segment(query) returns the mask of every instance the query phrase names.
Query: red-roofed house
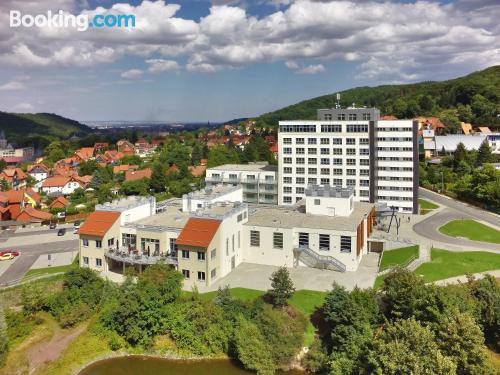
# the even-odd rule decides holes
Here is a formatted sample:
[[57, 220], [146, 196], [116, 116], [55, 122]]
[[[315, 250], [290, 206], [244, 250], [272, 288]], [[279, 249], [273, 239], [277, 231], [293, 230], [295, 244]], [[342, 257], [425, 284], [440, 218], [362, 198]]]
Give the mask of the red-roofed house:
[[64, 208], [68, 207], [70, 204], [69, 200], [67, 199], [63, 196], [60, 196], [56, 198], [49, 206], [51, 209], [56, 208], [54, 209]]
[[381, 116], [380, 120], [398, 120], [397, 117], [396, 117], [392, 115], [387, 115], [385, 116]]
[[49, 168], [43, 164], [39, 163], [41, 164], [38, 164], [30, 165], [27, 170], [28, 174], [32, 177], [38, 182], [43, 180], [47, 178], [49, 174]]
[[80, 265], [83, 267], [91, 267], [98, 272], [102, 272], [106, 271], [105, 253], [110, 249], [118, 247], [120, 230], [120, 212], [96, 211], [89, 215], [79, 230]]
[[10, 191], [0, 192], [0, 213], [2, 221], [9, 220], [15, 220], [23, 208], [25, 203], [24, 198], [24, 190], [8, 190]]
[[151, 168], [147, 168], [142, 170], [128, 171], [125, 174], [125, 181], [133, 181], [140, 180], [146, 178], [151, 178], [152, 172]]
[[135, 149], [134, 145], [127, 140], [124, 139], [117, 141], [117, 150], [125, 155], [134, 155], [135, 153]]
[[92, 159], [94, 155], [94, 147], [85, 147], [75, 151], [75, 159], [78, 163]]
[[28, 205], [27, 205], [16, 218], [16, 221], [21, 222], [46, 222], [51, 220], [52, 216], [52, 214], [42, 211], [36, 209]]
[[117, 165], [113, 167], [113, 174], [124, 173], [128, 171], [131, 171], [136, 170], [140, 167], [138, 165], [134, 165], [124, 164], [122, 165]]
[[96, 154], [105, 150], [109, 147], [109, 143], [105, 142], [97, 142], [99, 143], [95, 143], [93, 149], [94, 147], [94, 154]]
[[68, 195], [74, 192], [77, 188], [84, 187], [83, 183], [74, 179], [73, 177], [54, 176], [48, 178], [42, 182], [41, 190], [47, 194], [52, 196], [63, 195]]
[[19, 168], [5, 168], [0, 174], [0, 180], [2, 179], [7, 181], [11, 186], [13, 190], [18, 190], [26, 186], [26, 181], [27, 175]]

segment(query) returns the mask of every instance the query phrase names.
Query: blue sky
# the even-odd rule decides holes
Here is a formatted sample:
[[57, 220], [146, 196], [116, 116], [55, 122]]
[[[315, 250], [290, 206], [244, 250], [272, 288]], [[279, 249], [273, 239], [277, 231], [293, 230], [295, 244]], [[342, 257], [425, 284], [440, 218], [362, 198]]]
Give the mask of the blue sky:
[[[53, 112], [80, 120], [222, 121], [238, 117], [254, 116], [312, 97], [358, 86], [448, 79], [500, 63], [500, 5], [491, 0], [461, 0], [454, 2], [279, 0], [195, 0], [173, 1], [43, 0], [29, 4], [13, 0], [4, 0], [0, 7], [0, 110], [16, 112]], [[13, 8], [32, 15], [61, 9], [71, 14], [126, 13], [136, 14], [137, 28], [128, 30], [90, 30], [83, 32], [65, 29], [43, 28], [10, 28], [8, 14]]]

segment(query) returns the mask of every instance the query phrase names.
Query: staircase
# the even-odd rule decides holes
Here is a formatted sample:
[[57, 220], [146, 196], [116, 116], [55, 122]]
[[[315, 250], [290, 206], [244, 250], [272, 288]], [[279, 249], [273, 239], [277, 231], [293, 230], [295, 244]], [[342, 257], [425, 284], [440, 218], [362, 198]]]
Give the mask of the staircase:
[[308, 266], [314, 268], [318, 268], [331, 269], [342, 272], [346, 272], [346, 266], [341, 262], [337, 259], [331, 256], [320, 255], [311, 249], [307, 247], [299, 247], [294, 249], [294, 253], [296, 254], [296, 259], [302, 262]]

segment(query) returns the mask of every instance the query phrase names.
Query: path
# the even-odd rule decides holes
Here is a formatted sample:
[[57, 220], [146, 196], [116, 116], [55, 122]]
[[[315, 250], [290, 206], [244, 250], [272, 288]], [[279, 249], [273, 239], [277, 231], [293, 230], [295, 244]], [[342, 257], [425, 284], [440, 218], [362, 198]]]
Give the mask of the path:
[[[467, 276], [465, 275], [460, 275], [462, 276], [458, 276], [432, 282], [433, 284], [440, 285], [457, 284], [462, 283], [466, 283], [467, 281]], [[500, 270], [492, 270], [494, 271], [489, 271], [477, 273], [473, 274], [474, 278], [477, 279], [482, 279], [487, 274], [489, 274], [496, 278], [500, 278]]]

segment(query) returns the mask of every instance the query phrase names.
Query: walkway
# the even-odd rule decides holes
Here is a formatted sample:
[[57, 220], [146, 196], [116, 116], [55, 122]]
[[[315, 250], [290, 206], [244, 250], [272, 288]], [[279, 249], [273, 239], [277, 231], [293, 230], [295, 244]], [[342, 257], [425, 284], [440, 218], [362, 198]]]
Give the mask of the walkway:
[[[447, 279], [435, 281], [434, 284], [439, 285], [457, 284], [462, 283], [466, 283], [467, 281], [467, 277], [466, 275], [462, 275], [460, 276], [452, 277]], [[474, 278], [477, 279], [482, 279], [487, 274], [491, 275], [496, 278], [500, 278], [500, 270], [492, 270], [494, 271], [489, 271], [473, 274]]]

